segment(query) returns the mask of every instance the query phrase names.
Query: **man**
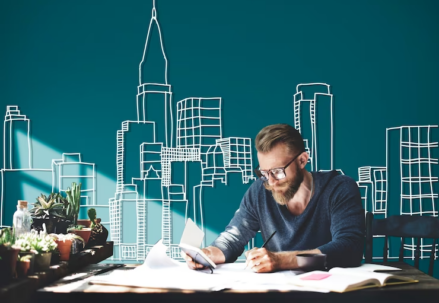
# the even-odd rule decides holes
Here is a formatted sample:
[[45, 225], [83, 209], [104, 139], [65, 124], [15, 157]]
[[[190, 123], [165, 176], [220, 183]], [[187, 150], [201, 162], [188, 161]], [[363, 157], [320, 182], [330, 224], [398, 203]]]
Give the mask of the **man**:
[[[260, 230], [264, 241], [275, 231], [275, 235], [264, 248], [254, 248], [246, 253], [247, 267], [257, 272], [271, 272], [279, 270], [298, 268], [296, 255], [300, 253], [326, 253], [328, 267], [342, 266], [346, 267], [359, 265], [362, 258], [365, 225], [360, 193], [355, 181], [334, 171], [328, 172], [308, 172], [305, 168], [309, 157], [304, 148], [303, 139], [297, 130], [286, 124], [277, 124], [265, 127], [258, 134], [255, 141], [259, 166], [255, 171], [261, 177], [251, 185], [243, 198], [239, 208], [224, 232], [208, 247], [202, 249], [216, 264], [234, 262], [243, 251], [248, 242]], [[193, 269], [200, 269], [202, 265], [194, 263], [190, 257], [186, 256], [187, 265]]]

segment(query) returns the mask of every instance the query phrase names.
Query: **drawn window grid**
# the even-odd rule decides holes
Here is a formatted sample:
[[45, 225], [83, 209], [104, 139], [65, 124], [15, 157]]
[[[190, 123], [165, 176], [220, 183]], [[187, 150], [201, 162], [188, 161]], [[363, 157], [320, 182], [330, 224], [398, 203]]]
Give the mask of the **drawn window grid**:
[[374, 192], [375, 198], [375, 211], [378, 212], [386, 213], [387, 211], [387, 191], [386, 193], [387, 184], [386, 186], [387, 181], [386, 170], [384, 169], [376, 169], [373, 171], [374, 177], [374, 188], [375, 194]]
[[[401, 138], [400, 150], [401, 154], [401, 210], [402, 214], [418, 215], [429, 214], [437, 216], [437, 211], [434, 210], [435, 198], [437, 198], [437, 194], [434, 195], [432, 183], [436, 182], [435, 178], [431, 178], [431, 174], [432, 164], [437, 164], [437, 159], [430, 158], [431, 148], [437, 147], [437, 143], [430, 142], [429, 134], [430, 130], [429, 127], [403, 127], [400, 134]], [[427, 130], [427, 135], [423, 137], [426, 142], [422, 142], [422, 130]], [[409, 211], [402, 211], [406, 208], [404, 204], [408, 204]], [[422, 175], [427, 172], [430, 172], [427, 178]], [[431, 201], [430, 205], [427, 204]]]
[[128, 260], [136, 260], [136, 245], [121, 245], [122, 253], [122, 258]]

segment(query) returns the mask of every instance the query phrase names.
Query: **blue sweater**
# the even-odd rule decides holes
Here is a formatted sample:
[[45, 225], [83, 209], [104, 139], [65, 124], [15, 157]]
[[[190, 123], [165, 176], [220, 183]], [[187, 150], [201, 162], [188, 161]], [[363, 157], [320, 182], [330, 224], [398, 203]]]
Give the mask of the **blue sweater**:
[[264, 240], [268, 238], [274, 230], [278, 231], [265, 247], [272, 252], [318, 249], [327, 256], [327, 267], [343, 266], [342, 267], [358, 266], [362, 259], [365, 228], [365, 214], [362, 206], [360, 193], [356, 182], [349, 177], [339, 174], [335, 171], [329, 172], [312, 172], [315, 190], [312, 198], [302, 214], [297, 216], [291, 214], [286, 207], [278, 204], [273, 198], [271, 192], [264, 188], [262, 180], [258, 180], [253, 183], [245, 194], [237, 211], [227, 227], [212, 244], [224, 253], [226, 262], [233, 262], [241, 255], [249, 241], [260, 230]]

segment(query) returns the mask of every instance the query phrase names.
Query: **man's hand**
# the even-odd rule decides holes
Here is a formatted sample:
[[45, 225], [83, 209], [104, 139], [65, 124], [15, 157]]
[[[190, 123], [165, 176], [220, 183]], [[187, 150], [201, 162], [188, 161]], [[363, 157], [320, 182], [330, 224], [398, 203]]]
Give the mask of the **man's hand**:
[[279, 260], [278, 253], [271, 252], [264, 248], [253, 248], [253, 249], [245, 253], [247, 259], [246, 262], [246, 267], [251, 269], [256, 272], [260, 273], [269, 272], [273, 272], [279, 269]]
[[[216, 247], [208, 246], [210, 247], [203, 248], [202, 251], [216, 264], [220, 264], [225, 262], [225, 257], [221, 250]], [[208, 268], [201, 264], [194, 262], [194, 261], [189, 255], [185, 255], [185, 257], [184, 258], [189, 268], [194, 270]]]
[[281, 270], [294, 269], [298, 268], [296, 254], [307, 253], [321, 254], [321, 251], [319, 249], [315, 249], [306, 251], [297, 251], [275, 252], [271, 252], [264, 248], [253, 248], [253, 249], [245, 253], [247, 259], [246, 264], [247, 268], [250, 268], [254, 271], [259, 273], [270, 272]]
[[[199, 263], [196, 263], [190, 256], [185, 254], [185, 260], [189, 268], [194, 270], [206, 268], [205, 266]], [[208, 251], [206, 249], [202, 249], [202, 250], [208, 257]]]

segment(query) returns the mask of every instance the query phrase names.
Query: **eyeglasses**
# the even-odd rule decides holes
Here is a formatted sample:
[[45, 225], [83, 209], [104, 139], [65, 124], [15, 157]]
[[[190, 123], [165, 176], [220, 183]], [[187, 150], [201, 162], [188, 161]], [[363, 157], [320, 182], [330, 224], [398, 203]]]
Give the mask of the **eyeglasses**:
[[303, 150], [290, 161], [286, 166], [278, 168], [275, 168], [267, 170], [261, 170], [260, 171], [259, 166], [255, 169], [254, 170], [255, 174], [265, 182], [268, 181], [270, 172], [274, 179], [279, 180], [284, 179], [286, 176], [285, 170], [298, 156], [302, 154], [306, 150]]

